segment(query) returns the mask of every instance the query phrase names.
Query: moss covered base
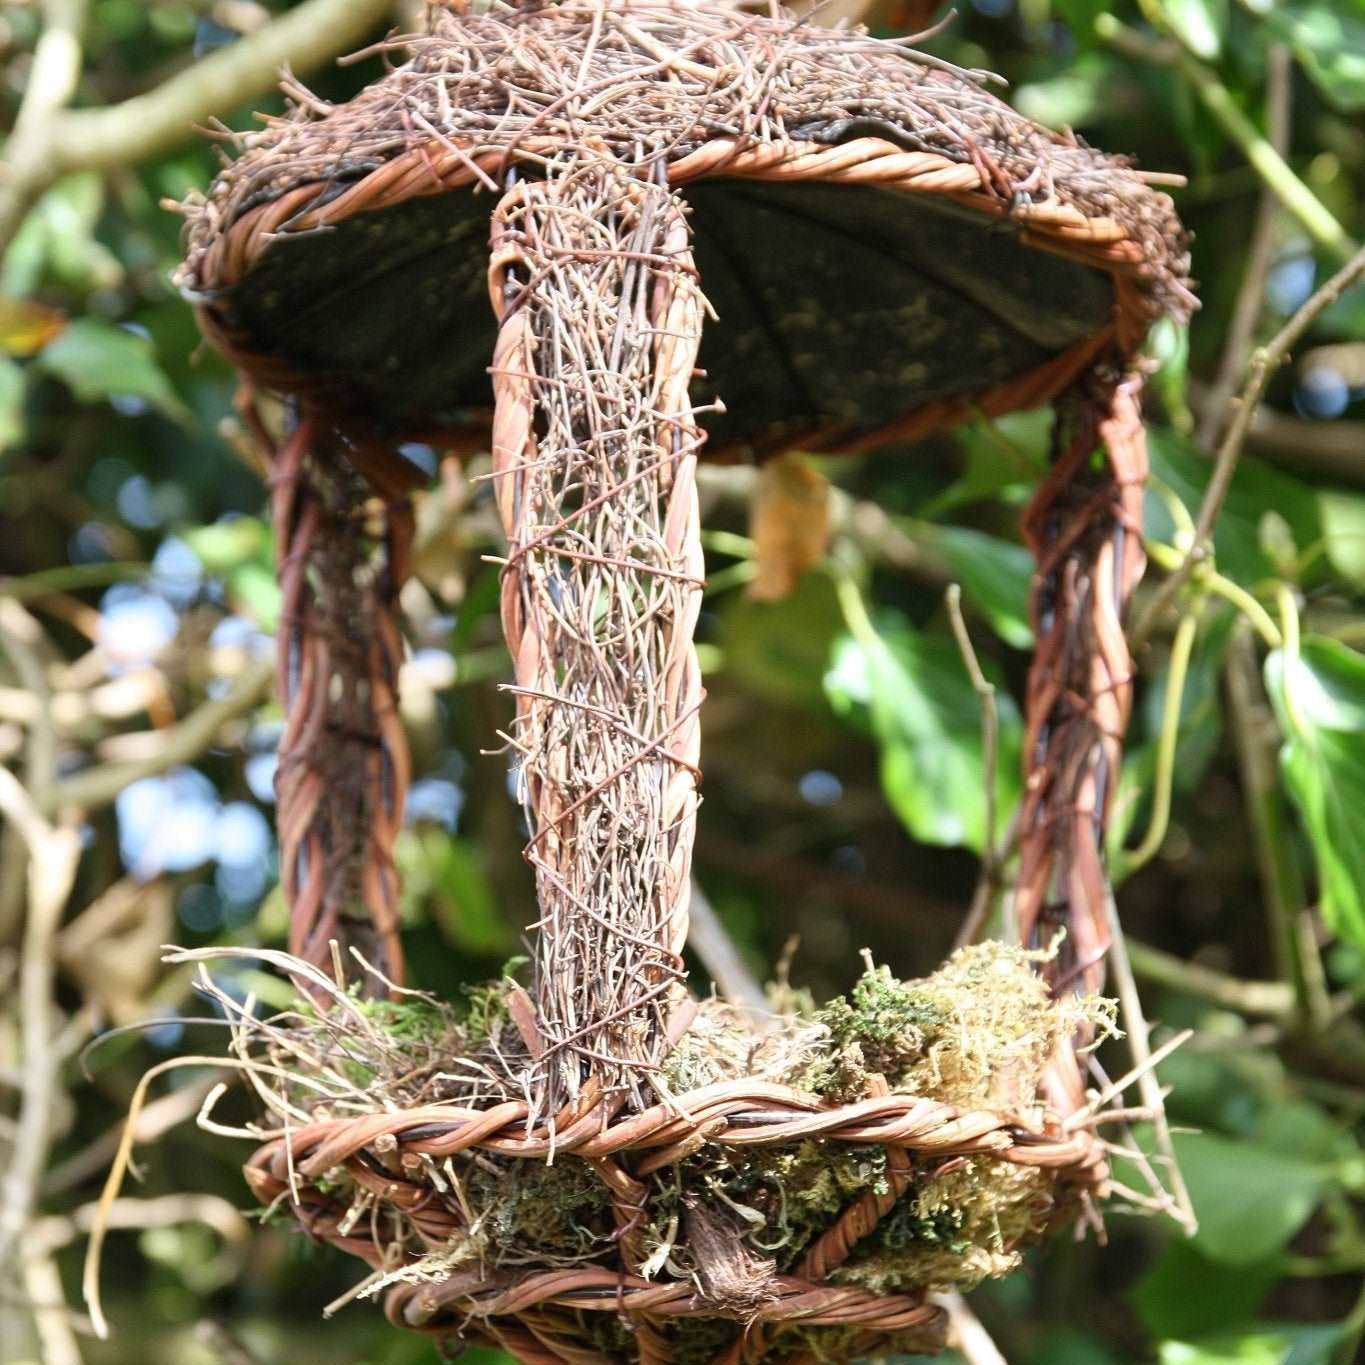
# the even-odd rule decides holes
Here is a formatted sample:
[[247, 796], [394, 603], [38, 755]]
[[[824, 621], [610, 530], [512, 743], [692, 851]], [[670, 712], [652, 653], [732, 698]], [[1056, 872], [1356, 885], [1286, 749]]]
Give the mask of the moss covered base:
[[[1060, 1220], [1066, 1195], [1053, 1172], [986, 1153], [879, 1146], [875, 1138], [746, 1141], [722, 1135], [679, 1147], [673, 1160], [641, 1173], [651, 1148], [621, 1151], [610, 1168], [565, 1150], [548, 1162], [489, 1148], [461, 1148], [443, 1157], [377, 1142], [288, 1194], [301, 1220], [382, 1266], [368, 1293], [397, 1285], [448, 1286], [457, 1279], [478, 1294], [551, 1271], [594, 1271], [682, 1289], [685, 1315], [646, 1319], [621, 1311], [543, 1309], [560, 1330], [588, 1343], [600, 1358], [638, 1359], [636, 1330], [664, 1334], [672, 1361], [717, 1360], [742, 1333], [761, 1332], [765, 1356], [843, 1359], [870, 1342], [866, 1325], [765, 1321], [801, 1280], [914, 1301], [932, 1291], [964, 1289], [1014, 1268], [1023, 1248]], [[1029, 954], [994, 943], [963, 950], [925, 980], [903, 982], [871, 964], [849, 994], [820, 1008], [791, 990], [774, 991], [771, 1014], [756, 1015], [719, 1000], [706, 1001], [657, 1081], [683, 1114], [690, 1095], [719, 1084], [766, 1082], [800, 1098], [800, 1113], [853, 1105], [871, 1095], [913, 1096], [1041, 1129], [1040, 1084], [1050, 1061], [1080, 1025], [1112, 1026], [1106, 1001], [1053, 1001]], [[419, 998], [373, 1004], [344, 999], [267, 1034], [270, 1064], [299, 1078], [280, 1098], [312, 1119], [353, 1118], [367, 1103], [375, 1114], [456, 1103], [465, 1112], [512, 1099], [523, 1046], [496, 986], [475, 991], [461, 1010]], [[319, 1065], [356, 1087], [343, 1102], [317, 1083]], [[475, 1310], [466, 1330], [496, 1338], [493, 1322], [481, 1329]], [[376, 1174], [396, 1176], [388, 1193]]]

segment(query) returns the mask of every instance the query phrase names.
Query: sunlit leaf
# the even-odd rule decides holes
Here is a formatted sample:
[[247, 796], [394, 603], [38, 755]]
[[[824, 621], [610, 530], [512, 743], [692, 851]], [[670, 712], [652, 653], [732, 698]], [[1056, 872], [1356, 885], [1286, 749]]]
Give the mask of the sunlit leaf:
[[124, 277], [124, 265], [94, 234], [105, 206], [106, 184], [104, 175], [92, 171], [66, 177], [44, 195], [26, 217], [6, 255], [0, 273], [0, 292], [13, 296], [28, 296], [44, 284], [53, 283], [82, 292], [117, 286]]
[[1030, 585], [1034, 566], [1032, 557], [1024, 547], [969, 528], [950, 526], [942, 528], [941, 537], [955, 576], [959, 579], [967, 597], [985, 616], [1001, 639], [1016, 648], [1025, 649], [1033, 643], [1028, 610]]
[[0, 298], [0, 352], [12, 357], [29, 357], [40, 351], [57, 337], [66, 325], [66, 318], [62, 313], [35, 301], [4, 296]]
[[[1298, 480], [1256, 460], [1244, 459], [1239, 465], [1214, 530], [1215, 555], [1220, 569], [1241, 583], [1252, 583], [1277, 571], [1261, 544], [1260, 531], [1263, 516], [1272, 511], [1285, 519], [1298, 546], [1314, 545], [1323, 535], [1317, 492]], [[1167, 428], [1152, 428], [1149, 441], [1153, 477], [1175, 493], [1192, 517], [1197, 516], [1213, 464], [1187, 441]], [[1167, 542], [1175, 535], [1169, 511], [1160, 497], [1150, 492], [1146, 502], [1147, 534]]]
[[1314, 852], [1318, 872], [1320, 904], [1325, 919], [1336, 932], [1358, 943], [1365, 943], [1365, 823], [1359, 816], [1365, 808], [1365, 657], [1334, 640], [1306, 637], [1296, 658], [1289, 658], [1281, 651], [1273, 652], [1266, 661], [1266, 681], [1285, 739], [1280, 759], [1286, 786], [1298, 809]]
[[1330, 1365], [1336, 1345], [1341, 1339], [1341, 1329], [1332, 1323], [1308, 1326], [1296, 1325], [1244, 1334], [1203, 1338], [1193, 1341], [1169, 1341], [1162, 1344], [1159, 1365]]
[[1358, 6], [1353, 14], [1349, 6], [1324, 0], [1311, 3], [1277, 3], [1268, 7], [1267, 22], [1292, 48], [1298, 60], [1326, 97], [1340, 109], [1351, 112], [1365, 107], [1365, 14]]
[[262, 520], [250, 517], [235, 517], [206, 526], [185, 529], [180, 537], [196, 555], [207, 572], [219, 575], [228, 573], [249, 562], [269, 562], [271, 554], [270, 532]]
[[[986, 778], [979, 704], [954, 642], [921, 634], [895, 617], [890, 623], [863, 640], [844, 635], [838, 642], [824, 683], [832, 704], [841, 714], [864, 714], [880, 747], [882, 787], [899, 818], [914, 837], [928, 843], [983, 848]], [[997, 688], [1001, 740], [995, 780], [998, 811], [1008, 812], [1018, 795], [1022, 721], [1010, 696]]]
[[1333, 568], [1356, 587], [1365, 587], [1365, 496], [1335, 492], [1321, 492], [1319, 498], [1325, 551]]
[[176, 420], [187, 421], [190, 415], [158, 364], [152, 343], [146, 338], [102, 320], [87, 317], [75, 320], [36, 360], [41, 367], [66, 383], [80, 401], [90, 403], [117, 398], [137, 399]]
[[11, 360], [0, 357], [0, 455], [14, 446], [22, 439], [24, 428], [23, 407], [26, 388], [23, 371]]
[[1185, 43], [1199, 56], [1207, 60], [1214, 59], [1219, 55], [1226, 32], [1228, 19], [1228, 0], [1166, 0], [1162, 8], [1172, 27]]

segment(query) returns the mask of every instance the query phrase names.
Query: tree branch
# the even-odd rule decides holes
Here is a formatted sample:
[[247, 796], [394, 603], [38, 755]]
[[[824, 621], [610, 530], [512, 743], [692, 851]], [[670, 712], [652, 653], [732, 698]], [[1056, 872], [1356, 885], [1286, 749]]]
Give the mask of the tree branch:
[[[62, 175], [81, 170], [105, 170], [146, 160], [170, 150], [189, 137], [197, 125], [224, 116], [271, 85], [285, 66], [305, 74], [355, 47], [391, 13], [391, 0], [307, 0], [266, 26], [186, 68], [151, 91], [110, 107], [61, 112], [79, 73], [79, 48], [74, 28], [56, 29], [53, 19], [79, 17], [85, 0], [49, 0], [48, 21], [39, 50], [52, 39], [54, 54], [39, 112], [27, 119], [21, 116], [8, 149], [6, 177], [0, 187], [0, 252], [5, 251], [34, 201]], [[77, 69], [69, 72], [73, 54]]]
[[19, 831], [28, 848], [29, 901], [21, 955], [18, 1012], [22, 1036], [21, 1105], [9, 1163], [0, 1188], [0, 1278], [6, 1277], [12, 1259], [20, 1255], [22, 1237], [34, 1210], [49, 1148], [53, 1103], [57, 1085], [57, 1066], [53, 1056], [52, 989], [55, 973], [54, 938], [75, 878], [81, 849], [78, 833], [70, 827], [53, 828], [39, 815], [29, 795], [8, 770], [0, 768], [0, 812]]
[[275, 675], [274, 661], [261, 660], [248, 665], [226, 695], [203, 705], [166, 733], [157, 751], [146, 758], [102, 765], [59, 782], [49, 789], [41, 805], [47, 813], [69, 808], [86, 811], [109, 804], [130, 783], [161, 774], [190, 761], [207, 749], [225, 724], [253, 708], [266, 694]]
[[1193, 962], [1189, 962], [1156, 948], [1128, 938], [1126, 948], [1135, 974], [1153, 983], [1237, 1012], [1283, 1021], [1295, 1013], [1295, 999], [1293, 988], [1285, 982], [1255, 981], [1235, 978]]

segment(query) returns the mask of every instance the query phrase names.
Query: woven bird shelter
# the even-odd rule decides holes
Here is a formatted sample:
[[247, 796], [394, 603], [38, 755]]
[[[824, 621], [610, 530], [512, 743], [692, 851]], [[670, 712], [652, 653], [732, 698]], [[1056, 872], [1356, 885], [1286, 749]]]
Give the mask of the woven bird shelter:
[[[350, 103], [332, 108], [290, 84], [291, 113], [240, 139], [240, 154], [189, 213], [183, 285], [208, 336], [243, 376], [245, 411], [270, 454], [282, 584], [280, 836], [297, 974], [315, 1005], [255, 1039], [282, 1081], [256, 1083], [279, 1126], [247, 1166], [259, 1198], [372, 1266], [392, 1320], [447, 1342], [489, 1340], [529, 1362], [802, 1360], [937, 1347], [944, 1317], [927, 1295], [1008, 1268], [1026, 1241], [1092, 1211], [1108, 1175], [1076, 1055], [1094, 1036], [1108, 935], [1102, 836], [1132, 694], [1121, 616], [1143, 566], [1139, 523], [1145, 462], [1136, 354], [1153, 321], [1191, 308], [1183, 237], [1169, 200], [1127, 164], [1028, 122], [989, 91], [989, 82], [900, 43], [716, 5], [570, 2], [471, 12], [432, 4], [426, 32], [383, 44], [393, 68]], [[683, 961], [699, 768], [700, 675], [692, 639], [704, 580], [694, 476], [699, 458], [754, 460], [787, 450], [860, 451], [1049, 402], [1057, 412], [1052, 466], [1024, 521], [1037, 562], [1016, 916], [1023, 943], [968, 950], [927, 981], [902, 983], [871, 967], [848, 997], [818, 1010], [789, 996], [765, 1016], [688, 996]], [[464, 1013], [403, 993], [393, 850], [409, 771], [395, 701], [415, 470], [399, 451], [408, 440], [492, 453], [492, 482], [508, 542], [500, 608], [516, 672], [511, 732], [539, 903], [530, 987], [495, 985]], [[362, 1003], [328, 975], [357, 947], [391, 997]], [[260, 394], [286, 399], [285, 429], [260, 417]]]

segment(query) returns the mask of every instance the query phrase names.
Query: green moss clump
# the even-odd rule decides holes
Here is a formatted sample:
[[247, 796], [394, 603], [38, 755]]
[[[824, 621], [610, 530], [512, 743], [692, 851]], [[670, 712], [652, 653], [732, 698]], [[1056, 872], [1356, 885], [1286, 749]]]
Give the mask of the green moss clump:
[[[1034, 955], [993, 942], [960, 951], [929, 978], [903, 982], [871, 964], [848, 993], [820, 1009], [785, 985], [770, 995], [770, 1013], [753, 1013], [723, 1000], [705, 1000], [661, 1077], [684, 1109], [690, 1092], [720, 1082], [766, 1081], [806, 1093], [798, 1102], [858, 1102], [885, 1084], [891, 1092], [996, 1114], [1029, 1127], [1040, 1118], [1039, 1085], [1056, 1050], [1083, 1022], [1103, 1034], [1113, 1020], [1108, 1002], [1051, 997]], [[775, 1147], [725, 1140], [723, 1135], [647, 1176], [639, 1270], [650, 1280], [691, 1282], [709, 1314], [654, 1325], [678, 1365], [708, 1365], [736, 1341], [749, 1308], [778, 1292], [772, 1277], [791, 1273], [852, 1205], [889, 1189], [886, 1149], [878, 1145], [812, 1139]], [[305, 1070], [324, 1058], [327, 1087], [291, 1090], [296, 1106], [317, 1117], [333, 1117], [338, 1074], [356, 1083], [342, 1112], [448, 1102], [478, 1108], [519, 1095], [526, 1050], [507, 1008], [507, 977], [469, 991], [458, 1010], [418, 996], [388, 1001], [342, 1000], [321, 1014], [300, 1010], [292, 1022], [299, 1044], [290, 1054], [286, 1030], [269, 1031], [264, 1054], [277, 1068]], [[398, 1213], [389, 1220], [396, 1268], [384, 1282], [439, 1282], [477, 1265], [516, 1275], [533, 1268], [620, 1265], [622, 1251], [608, 1189], [590, 1163], [566, 1153], [551, 1165], [485, 1152], [427, 1159], [422, 1179], [446, 1205], [457, 1232], [437, 1247], [419, 1223]], [[987, 1155], [949, 1159], [912, 1154], [911, 1181], [894, 1205], [830, 1278], [886, 1295], [967, 1288], [1015, 1268], [1022, 1249], [1056, 1222], [1054, 1174]], [[875, 1346], [879, 1354], [924, 1349], [923, 1333], [891, 1348], [865, 1328], [769, 1327], [768, 1354], [775, 1359], [808, 1352], [818, 1360], [842, 1360]], [[581, 1312], [578, 1327], [601, 1358], [632, 1361], [639, 1351], [630, 1323], [612, 1312]], [[370, 1198], [341, 1166], [323, 1175], [306, 1198], [369, 1217]]]
[[507, 991], [516, 974], [529, 960], [524, 957], [515, 957], [505, 963], [500, 978], [478, 985], [467, 985], [462, 988], [467, 1002], [463, 1015], [463, 1023], [470, 1046], [477, 1046], [491, 1040], [501, 1042], [505, 1028], [511, 1023], [507, 1005]]
[[818, 1012], [817, 1019], [828, 1029], [832, 1052], [813, 1064], [806, 1079], [810, 1088], [833, 1099], [851, 1103], [866, 1096], [870, 1072], [898, 1079], [911, 1063], [923, 1056], [931, 1041], [940, 1037], [951, 1022], [951, 1012], [926, 983], [902, 983], [891, 976], [889, 969], [869, 967], [848, 996], [836, 998]]
[[884, 1192], [886, 1188], [886, 1152], [882, 1147], [829, 1142], [806, 1141], [792, 1147], [737, 1149], [721, 1167], [700, 1153], [695, 1165], [684, 1163], [682, 1185], [689, 1190], [711, 1190], [719, 1202], [737, 1210], [749, 1230], [748, 1241], [753, 1250], [774, 1257], [780, 1270], [789, 1270], [850, 1203], [869, 1189]]
[[389, 1040], [396, 1044], [434, 1045], [443, 1040], [455, 1021], [450, 1010], [423, 995], [390, 999], [366, 999], [358, 1002], [361, 1013], [383, 1031]]
[[990, 941], [960, 950], [929, 978], [901, 983], [887, 969], [870, 966], [848, 996], [834, 999], [816, 1016], [828, 1031], [830, 1049], [807, 1068], [804, 1083], [819, 1094], [848, 1103], [866, 1096], [869, 1075], [882, 1074], [893, 1091], [932, 1098], [964, 1109], [979, 1108], [1023, 1114], [1034, 1106], [1038, 1081], [1060, 1042], [1084, 1022], [1102, 1034], [1113, 1029], [1112, 1003], [1093, 999], [1055, 1000], [1034, 965], [1041, 955]]
[[471, 1209], [478, 1211], [480, 1229], [499, 1257], [504, 1251], [522, 1258], [533, 1252], [549, 1260], [580, 1262], [613, 1250], [611, 1237], [614, 1227], [608, 1191], [597, 1175], [580, 1159], [564, 1155], [552, 1165], [514, 1159], [503, 1163], [471, 1164], [466, 1180], [467, 1196]]
[[834, 1275], [835, 1282], [856, 1284], [881, 1294], [911, 1290], [971, 1290], [984, 1279], [1007, 1274], [1019, 1265], [1021, 1248], [1036, 1240], [1047, 1228], [1054, 1210], [1049, 1177], [1040, 1170], [976, 1156], [959, 1168], [929, 1177], [909, 1188], [871, 1236], [857, 1246], [847, 1262]]

